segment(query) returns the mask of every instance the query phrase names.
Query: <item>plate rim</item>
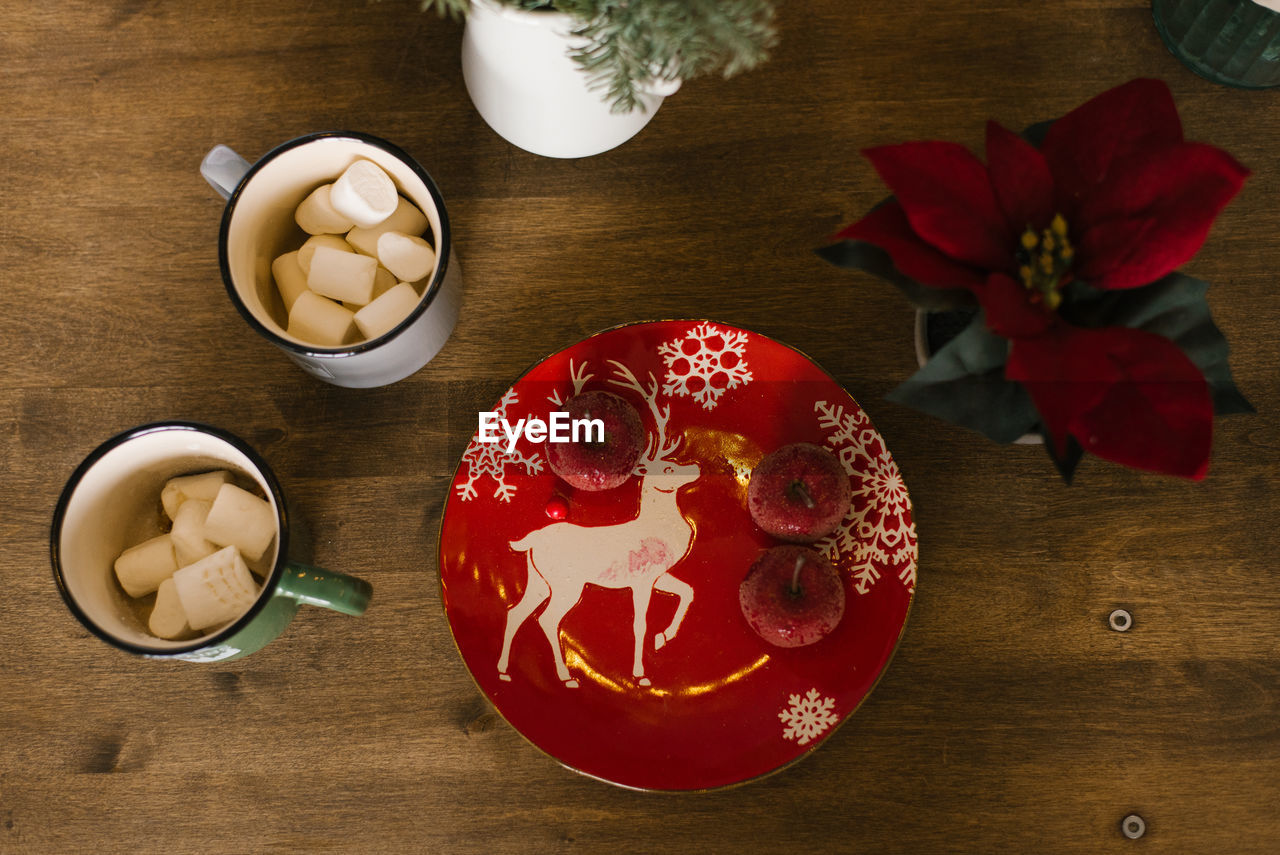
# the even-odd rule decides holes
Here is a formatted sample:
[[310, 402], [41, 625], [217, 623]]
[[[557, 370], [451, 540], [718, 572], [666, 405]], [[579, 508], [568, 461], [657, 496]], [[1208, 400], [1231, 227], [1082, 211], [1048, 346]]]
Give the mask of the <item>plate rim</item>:
[[[614, 780], [576, 767], [554, 755], [514, 725], [478, 680], [461, 650], [447, 606], [443, 572], [444, 525], [452, 496], [452, 490], [466, 454], [465, 447], [450, 475], [437, 529], [436, 548], [437, 570], [436, 579], [440, 610], [448, 627], [450, 639], [469, 678], [484, 700], [511, 730], [541, 754], [565, 769], [590, 779], [633, 792], [680, 794], [694, 794], [726, 791], [751, 784], [785, 771], [805, 759], [834, 736], [861, 708], [879, 685], [899, 651], [915, 603], [916, 587], [907, 590], [907, 606], [893, 646], [870, 686], [854, 706], [822, 736], [795, 756], [768, 770], [739, 780], [707, 787], [683, 788], [645, 787]], [[656, 318], [645, 320], [624, 322], [599, 330], [549, 352], [529, 365], [506, 386], [508, 391], [550, 358], [600, 336], [623, 329], [669, 323], [706, 323], [757, 336], [794, 352], [816, 368], [849, 397], [864, 415], [867, 411], [828, 370], [802, 350], [756, 330], [708, 318]], [[917, 532], [917, 555], [914, 563], [919, 571], [919, 545]], [[912, 512], [911, 529], [916, 531], [916, 519]], [[468, 448], [476, 434], [472, 431], [467, 444]], [[908, 508], [914, 511], [908, 490]]]

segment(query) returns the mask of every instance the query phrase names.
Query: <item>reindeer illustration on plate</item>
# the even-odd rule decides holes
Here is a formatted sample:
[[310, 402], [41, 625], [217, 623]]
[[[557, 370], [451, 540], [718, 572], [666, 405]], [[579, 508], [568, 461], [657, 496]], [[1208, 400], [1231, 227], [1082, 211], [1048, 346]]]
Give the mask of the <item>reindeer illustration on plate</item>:
[[697, 480], [702, 473], [696, 463], [678, 463], [673, 457], [682, 442], [667, 437], [670, 407], [657, 405], [659, 383], [650, 373], [647, 389], [624, 364], [610, 359], [616, 374], [610, 382], [642, 395], [654, 417], [655, 429], [634, 471], [642, 478], [639, 510], [634, 519], [612, 525], [588, 526], [556, 521], [509, 543], [512, 550], [525, 555], [528, 576], [524, 595], [507, 613], [503, 644], [497, 667], [501, 680], [511, 680], [508, 670], [512, 642], [518, 630], [545, 602], [546, 606], [536, 620], [550, 645], [558, 678], [569, 689], [580, 685], [567, 668], [559, 630], [564, 617], [581, 601], [586, 584], [632, 591], [634, 650], [632, 673], [640, 685], [648, 686], [643, 659], [649, 603], [654, 590], [675, 595], [680, 600], [669, 625], [653, 638], [656, 651], [674, 638], [695, 595], [692, 586], [670, 574], [692, 548], [694, 529], [678, 508], [678, 489]]

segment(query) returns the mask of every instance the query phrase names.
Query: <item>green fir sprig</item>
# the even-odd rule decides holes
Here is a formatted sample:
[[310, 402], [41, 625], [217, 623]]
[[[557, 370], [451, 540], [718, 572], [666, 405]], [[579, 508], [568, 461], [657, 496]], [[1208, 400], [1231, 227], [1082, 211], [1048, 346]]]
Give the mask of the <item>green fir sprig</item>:
[[[584, 41], [571, 55], [588, 76], [588, 85], [600, 91], [615, 113], [644, 108], [639, 96], [644, 80], [683, 80], [720, 71], [726, 78], [764, 63], [776, 39], [772, 0], [557, 0], [553, 4], [538, 0], [496, 0], [504, 5], [528, 10], [553, 9], [579, 22], [572, 33]], [[467, 14], [470, 0], [423, 0], [422, 8], [457, 17]]]

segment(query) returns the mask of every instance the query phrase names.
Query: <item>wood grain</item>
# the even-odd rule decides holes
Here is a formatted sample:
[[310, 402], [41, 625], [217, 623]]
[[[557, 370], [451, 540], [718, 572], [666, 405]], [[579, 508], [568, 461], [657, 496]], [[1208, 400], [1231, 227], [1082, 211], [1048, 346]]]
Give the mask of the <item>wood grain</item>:
[[[852, 3], [812, 0], [779, 4], [780, 44], [767, 67], [734, 80], [690, 80], [634, 141], [588, 160], [554, 161], [519, 151], [491, 132], [471, 106], [460, 75], [460, 24], [419, 13], [414, 2], [16, 2], [0, 31], [0, 105], [3, 115], [0, 238], [0, 453], [4, 474], [0, 537], [0, 852], [51, 852], [831, 853], [1152, 852], [1275, 853], [1280, 835], [1280, 500], [1280, 336], [1274, 272], [1280, 259], [1280, 117], [1274, 95], [1216, 88], [1185, 71], [1161, 46], [1142, 0]], [[568, 772], [524, 741], [487, 706], [456, 654], [439, 601], [435, 540], [448, 483], [476, 419], [518, 374], [543, 356], [603, 327], [650, 317], [709, 317], [755, 329], [804, 350], [846, 385], [884, 433], [912, 492], [921, 543], [920, 588], [900, 651], [875, 692], [845, 726], [805, 761], [745, 787], [693, 796], [628, 793]], [[944, 138], [978, 147], [988, 116], [1014, 128], [1060, 114], [1103, 89], [1140, 75], [1169, 81], [1189, 136], [1223, 145], [1255, 172], [1187, 270], [1214, 283], [1209, 301], [1233, 348], [1234, 377], [1260, 413], [1218, 420], [1210, 477], [1193, 485], [1086, 460], [1071, 488], [1059, 483], [1041, 448], [1001, 447], [883, 400], [912, 369], [911, 310], [892, 288], [821, 262], [811, 250], [885, 194], [859, 149], [904, 139]], [[47, 540], [53, 505], [70, 470], [105, 437], [130, 426], [169, 417], [203, 420], [234, 431], [259, 449], [280, 476], [315, 562], [370, 579], [376, 600], [359, 620], [305, 609], [281, 639], [247, 660], [201, 667], [136, 660], [97, 641], [67, 614], [50, 577]], [[391, 139], [421, 160], [443, 190], [465, 274], [464, 314], [448, 347], [423, 371], [392, 387], [357, 392], [316, 383], [248, 329], [225, 297], [215, 251], [222, 205], [196, 172], [205, 150], [225, 142], [252, 159], [294, 135], [324, 129], [359, 129]], [[1124, 840], [1118, 822], [1135, 811], [1149, 824], [1142, 841]], [[1121, 606], [1135, 616], [1129, 633], [1108, 630], [1106, 614]]]

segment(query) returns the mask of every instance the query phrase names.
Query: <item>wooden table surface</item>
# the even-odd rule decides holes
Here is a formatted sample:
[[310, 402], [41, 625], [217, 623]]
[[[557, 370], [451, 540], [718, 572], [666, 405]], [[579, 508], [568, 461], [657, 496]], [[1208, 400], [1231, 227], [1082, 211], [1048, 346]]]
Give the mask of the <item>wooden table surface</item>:
[[[0, 318], [3, 499], [0, 523], [0, 849], [6, 852], [877, 853], [1107, 852], [1268, 853], [1280, 852], [1280, 420], [1277, 265], [1280, 260], [1280, 113], [1275, 95], [1217, 88], [1186, 71], [1162, 48], [1143, 0], [849, 3], [831, 0], [780, 3], [778, 47], [767, 66], [746, 76], [689, 81], [637, 138], [609, 153], [570, 162], [529, 155], [492, 133], [472, 107], [460, 76], [461, 24], [420, 13], [412, 1], [15, 2], [0, 21]], [[435, 539], [450, 477], [482, 411], [531, 363], [604, 327], [654, 317], [708, 317], [756, 330], [804, 350], [849, 388], [885, 436], [912, 493], [921, 547], [917, 598], [897, 656], [864, 707], [806, 761], [744, 787], [695, 795], [637, 794], [574, 774], [530, 746], [488, 706], [457, 655], [440, 602]], [[885, 194], [860, 148], [934, 137], [979, 146], [988, 116], [1014, 128], [1063, 113], [1094, 94], [1139, 75], [1168, 80], [1190, 137], [1224, 146], [1256, 173], [1186, 271], [1215, 283], [1209, 301], [1233, 348], [1234, 377], [1260, 413], [1217, 420], [1211, 474], [1199, 485], [1086, 460], [1066, 487], [1038, 447], [1002, 447], [883, 399], [913, 368], [910, 307], [894, 288], [820, 261], [811, 251]], [[142, 422], [178, 418], [208, 422], [239, 434], [266, 457], [313, 536], [314, 562], [368, 578], [376, 595], [362, 619], [305, 609], [281, 638], [249, 659], [210, 665], [143, 661], [99, 642], [69, 615], [50, 577], [48, 536], [54, 503], [70, 471], [104, 438]], [[316, 382], [246, 327], [222, 288], [215, 249], [222, 204], [196, 172], [208, 148], [225, 142], [251, 159], [303, 132], [360, 129], [394, 141], [422, 162], [443, 191], [465, 275], [463, 315], [446, 349], [422, 371], [390, 387], [358, 392]], [[1125, 840], [1119, 821], [1134, 812], [1147, 821], [1145, 838]], [[1134, 614], [1130, 632], [1110, 631], [1106, 615], [1119, 606]]]

